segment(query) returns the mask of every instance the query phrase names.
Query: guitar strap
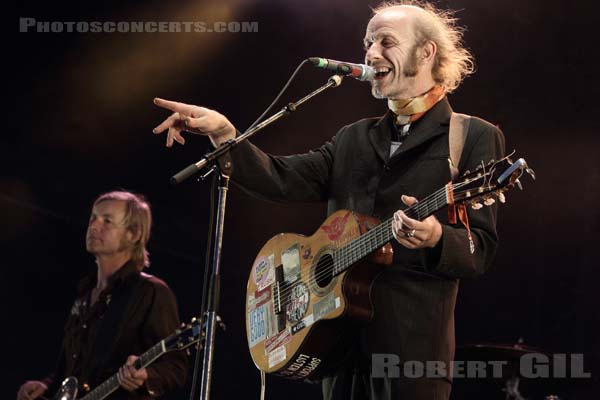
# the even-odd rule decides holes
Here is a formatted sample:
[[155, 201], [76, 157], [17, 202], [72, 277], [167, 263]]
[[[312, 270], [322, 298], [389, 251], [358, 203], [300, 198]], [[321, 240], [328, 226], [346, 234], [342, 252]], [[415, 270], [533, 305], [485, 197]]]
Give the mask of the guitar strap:
[[468, 134], [471, 121], [471, 117], [467, 115], [453, 112], [451, 115], [449, 129], [449, 154], [450, 158], [449, 161], [452, 181], [459, 177], [459, 168], [461, 156]]
[[[93, 370], [100, 372], [106, 366], [119, 339], [120, 327], [123, 321], [128, 316], [134, 298], [134, 294], [143, 281], [142, 273], [135, 273], [130, 276], [112, 293], [110, 302], [106, 312], [105, 312], [95, 340], [93, 352], [94, 357], [90, 361], [94, 366]], [[98, 375], [87, 379], [99, 379]]]
[[[449, 129], [449, 165], [451, 178], [454, 182], [459, 176], [459, 171], [461, 156], [467, 139], [471, 121], [471, 117], [467, 115], [453, 112], [451, 115]], [[468, 217], [465, 204], [464, 203], [458, 204], [451, 203], [448, 207], [448, 215], [450, 224], [456, 224], [458, 219], [464, 225], [467, 231], [469, 240], [470, 252], [472, 255], [475, 250], [474, 244], [470, 230]]]

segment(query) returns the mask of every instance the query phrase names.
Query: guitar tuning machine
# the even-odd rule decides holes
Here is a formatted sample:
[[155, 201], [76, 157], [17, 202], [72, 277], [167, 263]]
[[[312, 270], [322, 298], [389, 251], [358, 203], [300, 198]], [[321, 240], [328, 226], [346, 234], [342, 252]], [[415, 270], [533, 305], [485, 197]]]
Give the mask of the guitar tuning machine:
[[495, 199], [491, 197], [486, 197], [488, 198], [485, 198], [483, 203], [485, 204], [483, 205], [490, 206], [495, 203]]
[[519, 179], [516, 179], [515, 182], [516, 186], [521, 190], [523, 190], [523, 188], [522, 184]]
[[482, 208], [483, 206], [480, 202], [472, 201], [471, 204], [471, 208], [474, 210], [478, 210]]
[[503, 192], [502, 191], [498, 191], [496, 194], [498, 199], [500, 202], [501, 203], [506, 203], [506, 198]]

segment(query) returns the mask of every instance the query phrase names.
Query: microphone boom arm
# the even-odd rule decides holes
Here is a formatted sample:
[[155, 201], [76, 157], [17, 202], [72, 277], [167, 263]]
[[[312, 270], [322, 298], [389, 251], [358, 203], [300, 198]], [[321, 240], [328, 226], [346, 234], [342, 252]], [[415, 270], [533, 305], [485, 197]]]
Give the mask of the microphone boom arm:
[[[333, 75], [328, 79], [327, 83], [296, 102], [289, 103], [278, 112], [265, 120], [247, 130], [242, 134], [234, 139], [229, 140], [205, 155], [202, 159], [197, 162], [190, 165], [172, 176], [170, 180], [172, 184], [178, 184], [182, 182], [199, 171], [217, 161], [240, 143], [248, 139], [256, 133], [273, 122], [284, 116], [288, 115], [295, 111], [299, 106], [318, 94], [329, 88], [341, 86], [343, 76], [339, 75]], [[231, 169], [231, 162], [227, 161], [219, 165], [225, 170]]]

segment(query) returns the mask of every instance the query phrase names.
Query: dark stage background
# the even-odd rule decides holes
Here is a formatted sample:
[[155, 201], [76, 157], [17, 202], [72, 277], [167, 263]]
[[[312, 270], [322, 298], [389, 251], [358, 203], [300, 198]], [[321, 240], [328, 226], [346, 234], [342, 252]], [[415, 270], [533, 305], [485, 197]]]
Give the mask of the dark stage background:
[[[151, 129], [169, 114], [151, 104], [155, 96], [204, 105], [224, 112], [238, 128], [244, 129], [266, 108], [298, 63], [310, 55], [359, 62], [363, 59], [362, 38], [374, 1], [311, 0], [129, 1], [91, 2], [22, 2], [9, 24], [11, 51], [3, 63], [11, 69], [4, 74], [14, 108], [6, 114], [1, 150], [3, 165], [0, 181], [2, 267], [3, 365], [1, 399], [13, 398], [22, 381], [41, 377], [53, 368], [67, 314], [73, 299], [75, 282], [95, 265], [83, 246], [90, 204], [99, 193], [120, 187], [145, 193], [154, 206], [155, 226], [150, 244], [153, 265], [149, 271], [166, 280], [178, 296], [183, 321], [199, 313], [208, 216], [209, 184], [190, 181], [175, 188], [169, 185], [169, 176], [198, 159], [208, 146], [207, 138], [187, 136], [186, 147], [164, 148], [164, 137], [152, 135]], [[507, 193], [508, 203], [500, 208], [501, 248], [492, 269], [480, 279], [463, 282], [456, 313], [457, 343], [524, 341], [554, 353], [585, 353], [587, 369], [598, 379], [599, 330], [597, 241], [600, 231], [598, 88], [595, 60], [599, 8], [590, 1], [457, 0], [438, 3], [461, 11], [457, 14], [468, 29], [464, 38], [477, 59], [478, 72], [450, 97], [455, 110], [478, 115], [499, 125], [505, 132], [508, 150], [516, 149], [538, 173], [536, 183], [524, 178], [525, 190]], [[244, 299], [247, 276], [257, 250], [274, 234], [285, 231], [311, 234], [324, 218], [324, 205], [276, 205], [253, 199], [234, 187], [230, 192], [224, 240], [222, 314], [228, 329], [217, 338], [213, 398], [258, 398], [260, 379], [247, 350], [244, 323]], [[327, 141], [340, 127], [361, 118], [382, 115], [386, 103], [372, 99], [368, 85], [349, 79], [340, 88], [324, 93], [253, 140], [266, 151], [282, 154], [306, 151]], [[18, 33], [18, 17], [32, 17], [42, 21], [258, 21], [259, 33]], [[267, 389], [269, 398], [297, 399], [318, 397], [318, 387], [270, 377]], [[329, 74], [305, 67], [283, 100], [294, 100], [323, 83]], [[572, 383], [536, 382], [568, 399], [588, 397], [595, 392], [592, 380]], [[458, 381], [454, 398], [495, 398], [478, 387]], [[182, 391], [168, 398], [185, 399], [188, 393]], [[498, 386], [488, 393], [504, 398]]]

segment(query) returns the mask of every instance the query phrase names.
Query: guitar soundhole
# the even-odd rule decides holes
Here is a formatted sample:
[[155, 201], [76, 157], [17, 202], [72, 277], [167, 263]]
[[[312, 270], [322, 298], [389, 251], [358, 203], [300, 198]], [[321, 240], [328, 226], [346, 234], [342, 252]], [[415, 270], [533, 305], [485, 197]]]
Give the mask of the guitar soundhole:
[[318, 286], [322, 288], [326, 287], [332, 281], [333, 275], [333, 258], [331, 254], [324, 254], [319, 260], [315, 269], [315, 281]]

